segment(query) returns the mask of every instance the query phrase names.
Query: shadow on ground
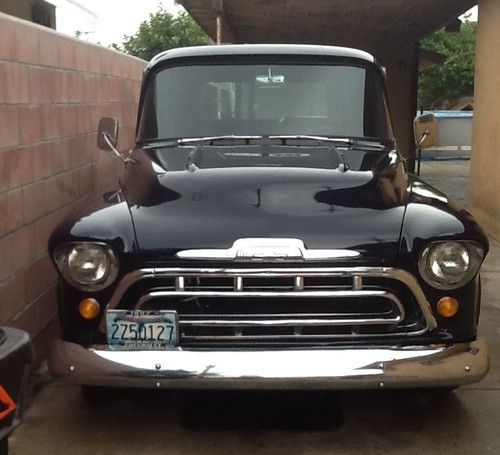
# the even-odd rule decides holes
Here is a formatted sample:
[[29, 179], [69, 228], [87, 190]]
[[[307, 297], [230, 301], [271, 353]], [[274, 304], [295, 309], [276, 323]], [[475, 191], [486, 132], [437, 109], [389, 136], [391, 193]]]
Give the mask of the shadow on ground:
[[187, 431], [242, 431], [255, 430], [296, 432], [307, 431], [337, 431], [343, 428], [345, 423], [349, 425], [355, 422], [362, 424], [365, 431], [393, 431], [397, 429], [405, 431], [417, 431], [424, 426], [431, 426], [438, 429], [443, 421], [457, 430], [468, 427], [470, 423], [466, 409], [455, 392], [436, 390], [380, 390], [331, 392], [327, 391], [160, 391], [154, 390], [112, 389], [90, 397], [74, 397], [89, 411], [106, 416], [111, 412], [123, 416], [134, 415], [134, 420], [163, 420], [170, 409], [174, 410], [183, 429]]

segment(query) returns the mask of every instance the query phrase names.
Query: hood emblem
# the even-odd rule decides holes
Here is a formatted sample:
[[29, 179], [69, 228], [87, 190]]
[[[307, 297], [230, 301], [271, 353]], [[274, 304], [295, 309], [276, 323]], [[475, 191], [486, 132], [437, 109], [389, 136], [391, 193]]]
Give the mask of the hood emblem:
[[235, 241], [232, 247], [227, 249], [196, 249], [179, 251], [176, 256], [181, 259], [212, 260], [260, 261], [291, 261], [330, 260], [352, 258], [360, 256], [360, 252], [344, 249], [307, 249], [302, 240], [298, 239], [274, 238], [243, 238]]

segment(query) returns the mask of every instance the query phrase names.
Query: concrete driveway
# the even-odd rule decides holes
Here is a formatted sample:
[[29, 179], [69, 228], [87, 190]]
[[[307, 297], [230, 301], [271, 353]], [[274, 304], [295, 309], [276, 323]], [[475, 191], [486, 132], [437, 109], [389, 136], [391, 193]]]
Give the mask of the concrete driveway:
[[[499, 425], [500, 417], [500, 245], [494, 245], [483, 269], [483, 309], [481, 317], [481, 333], [489, 342], [492, 366], [489, 374], [481, 384], [461, 388], [449, 394], [440, 394], [418, 391], [367, 391], [328, 393], [265, 393], [261, 392], [201, 393], [126, 390], [113, 393], [105, 400], [92, 404], [83, 399], [79, 388], [48, 381], [29, 408], [23, 424], [11, 438], [11, 449], [13, 455], [42, 454], [134, 454], [187, 453], [191, 454], [248, 453], [280, 454], [337, 453], [395, 453], [399, 454], [458, 453], [498, 453], [500, 445]], [[437, 188], [443, 182], [442, 171], [426, 164], [422, 172]], [[457, 176], [457, 182], [453, 187], [459, 193], [457, 199], [466, 199], [461, 179]], [[462, 170], [466, 162], [456, 168]]]

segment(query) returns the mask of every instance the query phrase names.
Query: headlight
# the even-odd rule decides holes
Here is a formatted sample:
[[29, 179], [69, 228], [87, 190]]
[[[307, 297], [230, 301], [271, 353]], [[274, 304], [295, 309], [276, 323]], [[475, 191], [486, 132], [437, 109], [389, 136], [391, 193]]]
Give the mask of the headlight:
[[433, 243], [425, 248], [422, 253], [418, 265], [421, 276], [427, 283], [436, 288], [444, 290], [449, 290], [458, 288], [464, 285], [472, 279], [479, 270], [484, 257], [484, 251], [481, 245], [473, 242], [459, 241], [444, 241]]
[[79, 242], [62, 244], [55, 248], [54, 255], [54, 259], [60, 273], [69, 284], [78, 289], [85, 291], [98, 291], [103, 289], [110, 285], [116, 278], [118, 273], [118, 260], [113, 250], [106, 244], [90, 242]]

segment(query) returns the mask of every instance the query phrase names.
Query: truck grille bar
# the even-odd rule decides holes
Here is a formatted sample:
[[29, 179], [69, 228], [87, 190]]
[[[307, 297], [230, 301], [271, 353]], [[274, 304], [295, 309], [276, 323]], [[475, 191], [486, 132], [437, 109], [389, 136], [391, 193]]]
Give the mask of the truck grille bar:
[[[259, 269], [165, 268], [143, 269], [124, 276], [108, 304], [108, 309], [119, 308], [150, 310], [166, 309], [178, 311], [180, 344], [208, 346], [214, 342], [298, 341], [302, 340], [349, 339], [354, 337], [405, 336], [422, 333], [437, 326], [429, 305], [416, 279], [406, 271], [390, 268], [272, 268]], [[142, 285], [142, 289], [132, 302], [126, 302], [131, 289]]]

